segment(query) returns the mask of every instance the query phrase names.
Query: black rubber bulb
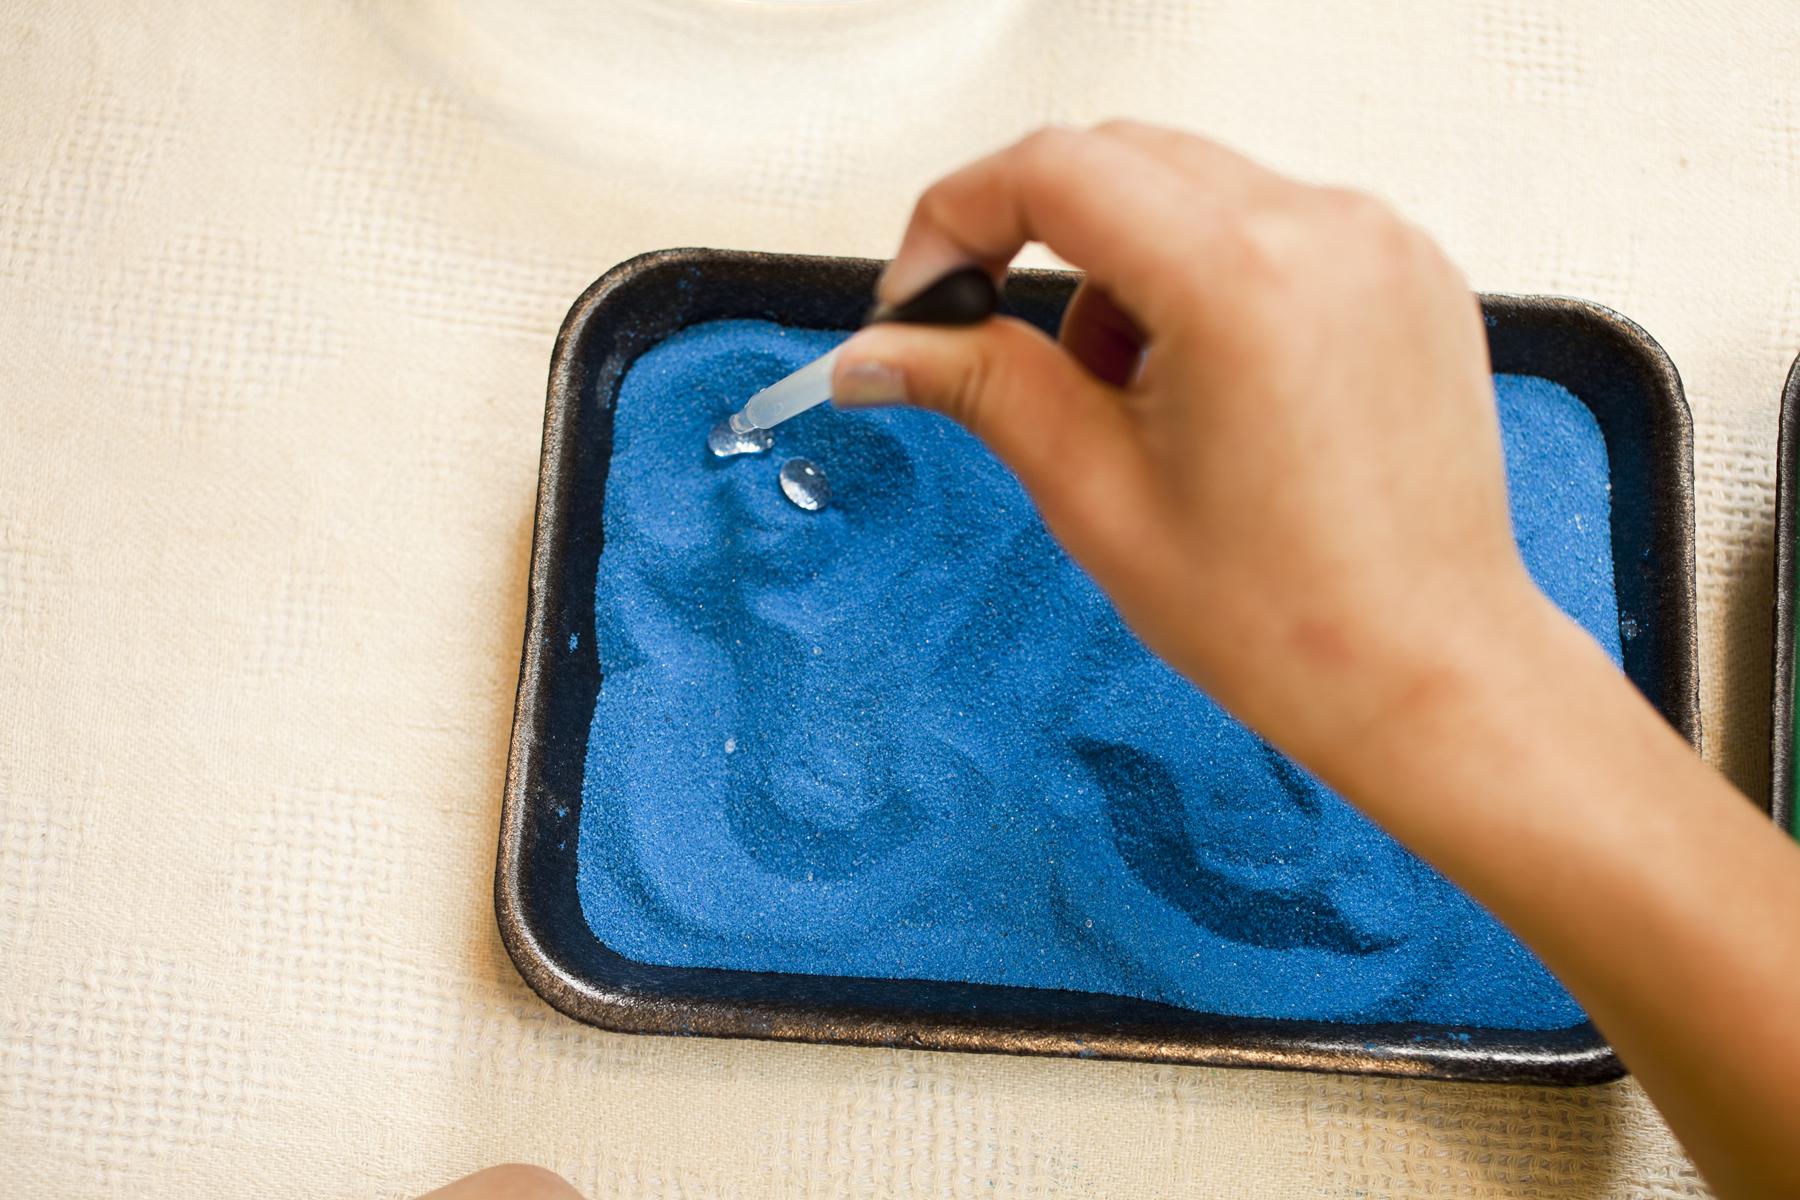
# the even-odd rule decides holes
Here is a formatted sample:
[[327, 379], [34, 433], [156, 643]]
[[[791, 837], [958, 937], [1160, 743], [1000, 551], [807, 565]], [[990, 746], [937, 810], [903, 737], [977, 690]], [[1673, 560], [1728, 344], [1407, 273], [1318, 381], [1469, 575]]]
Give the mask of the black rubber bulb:
[[999, 304], [999, 292], [989, 273], [976, 265], [951, 271], [908, 300], [898, 305], [876, 304], [865, 317], [864, 325], [888, 322], [951, 326], [978, 324], [994, 314]]

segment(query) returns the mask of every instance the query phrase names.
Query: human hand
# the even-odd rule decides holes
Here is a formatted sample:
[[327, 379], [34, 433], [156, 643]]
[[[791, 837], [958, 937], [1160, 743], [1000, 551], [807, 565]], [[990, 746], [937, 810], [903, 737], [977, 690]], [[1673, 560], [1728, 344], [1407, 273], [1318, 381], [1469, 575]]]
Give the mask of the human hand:
[[1422, 693], [1456, 647], [1496, 647], [1503, 632], [1546, 611], [1512, 541], [1493, 391], [1477, 299], [1431, 240], [1371, 198], [1289, 181], [1201, 138], [1128, 122], [1082, 132], [1047, 129], [943, 179], [922, 195], [880, 296], [899, 303], [950, 269], [975, 262], [999, 273], [1026, 241], [1041, 241], [1087, 274], [1055, 343], [1010, 318], [959, 331], [880, 324], [856, 335], [842, 350], [833, 383], [838, 404], [908, 401], [945, 412], [981, 436], [1022, 479], [1052, 532], [1100, 584], [1145, 643], [1263, 733], [1317, 769]]
[[1372, 199], [1286, 180], [1206, 140], [1127, 122], [1083, 132], [1046, 130], [944, 178], [922, 196], [880, 294], [893, 304], [969, 261], [999, 273], [1026, 241], [1041, 241], [1087, 274], [1055, 343], [1016, 320], [957, 330], [882, 324], [860, 331], [842, 347], [832, 383], [837, 404], [912, 402], [947, 413], [979, 435], [1019, 475], [1052, 532], [1105, 590], [1146, 644], [1449, 875], [1513, 928], [1567, 984], [1650, 1093], [1721, 1196], [1800, 1195], [1800, 1027], [1788, 1016], [1800, 1002], [1800, 861], [1795, 846], [1692, 752], [1587, 636], [1536, 590], [1512, 542], [1494, 396], [1477, 299], [1430, 240]]
[[520, 1163], [507, 1163], [481, 1170], [424, 1195], [420, 1200], [583, 1200], [580, 1194], [560, 1176], [544, 1168]]

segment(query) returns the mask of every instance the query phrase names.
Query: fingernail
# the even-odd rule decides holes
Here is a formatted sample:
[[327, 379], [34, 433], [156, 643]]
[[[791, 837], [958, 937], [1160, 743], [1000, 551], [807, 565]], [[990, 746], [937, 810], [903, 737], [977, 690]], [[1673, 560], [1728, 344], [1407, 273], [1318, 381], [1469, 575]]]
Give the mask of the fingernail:
[[846, 406], [899, 404], [906, 400], [905, 376], [900, 369], [890, 364], [878, 361], [864, 361], [850, 364], [837, 373], [833, 381], [832, 398], [834, 403]]

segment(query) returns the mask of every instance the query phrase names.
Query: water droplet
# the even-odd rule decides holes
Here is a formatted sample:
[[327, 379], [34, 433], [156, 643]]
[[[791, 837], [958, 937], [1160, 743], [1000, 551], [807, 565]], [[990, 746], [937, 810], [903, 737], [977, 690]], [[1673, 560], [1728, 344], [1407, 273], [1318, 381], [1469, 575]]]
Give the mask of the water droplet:
[[734, 753], [737, 747], [736, 739], [733, 737], [729, 737], [725, 740], [724, 747], [725, 754], [730, 754]]
[[747, 454], [760, 454], [769, 450], [774, 442], [771, 430], [759, 429], [741, 434], [731, 430], [728, 417], [714, 426], [708, 434], [707, 443], [709, 449], [714, 456], [724, 458]]
[[795, 458], [787, 461], [781, 469], [779, 478], [781, 489], [789, 501], [805, 511], [816, 512], [824, 509], [829, 505], [831, 497], [829, 483], [821, 470], [807, 459]]

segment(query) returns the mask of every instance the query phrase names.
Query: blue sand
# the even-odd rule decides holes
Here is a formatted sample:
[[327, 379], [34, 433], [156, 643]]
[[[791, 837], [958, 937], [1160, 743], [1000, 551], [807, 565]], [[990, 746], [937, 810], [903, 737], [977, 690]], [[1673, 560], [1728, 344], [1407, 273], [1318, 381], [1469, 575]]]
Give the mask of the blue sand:
[[[623, 955], [649, 963], [798, 973], [982, 982], [1116, 994], [1231, 1015], [1545, 1029], [1578, 1024], [1584, 1014], [1533, 955], [1472, 901], [1145, 651], [1047, 533], [1014, 478], [949, 421], [916, 410], [812, 411], [777, 430], [773, 453], [719, 461], [705, 451], [707, 429], [751, 393], [835, 345], [844, 335], [733, 320], [692, 327], [644, 353], [622, 381], [605, 496], [595, 627], [603, 678], [588, 744], [578, 845], [580, 900], [595, 935]], [[1606, 449], [1591, 413], [1566, 390], [1541, 378], [1496, 378], [1517, 539], [1538, 582], [1619, 660]], [[794, 508], [776, 485], [780, 462], [796, 455], [818, 463], [830, 480], [834, 506], [817, 515]]]

